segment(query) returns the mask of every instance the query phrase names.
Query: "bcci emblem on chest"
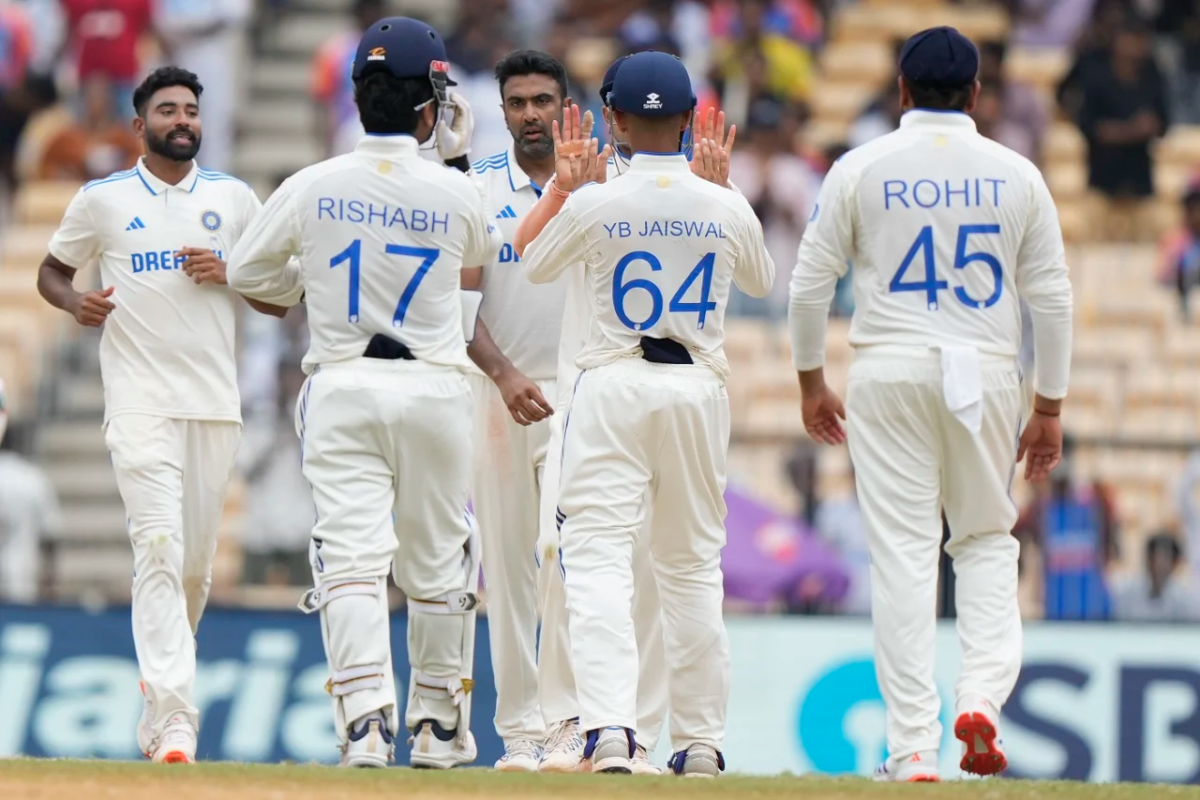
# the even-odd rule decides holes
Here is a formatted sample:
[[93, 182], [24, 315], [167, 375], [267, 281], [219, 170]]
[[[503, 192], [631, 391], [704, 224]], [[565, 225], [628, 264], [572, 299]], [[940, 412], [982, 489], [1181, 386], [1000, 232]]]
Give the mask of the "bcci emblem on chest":
[[216, 212], [211, 210], [203, 213], [201, 217], [201, 221], [206, 230], [213, 232], [217, 231], [222, 226], [222, 220], [220, 215]]

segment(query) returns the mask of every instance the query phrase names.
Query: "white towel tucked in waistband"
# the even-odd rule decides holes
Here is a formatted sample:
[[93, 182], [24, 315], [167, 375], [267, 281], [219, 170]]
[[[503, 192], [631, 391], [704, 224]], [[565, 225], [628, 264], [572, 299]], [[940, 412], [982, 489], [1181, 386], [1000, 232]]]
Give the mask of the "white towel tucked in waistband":
[[983, 404], [982, 382], [980, 356], [977, 348], [965, 346], [949, 346], [940, 348], [943, 377], [943, 393], [948, 410], [973, 434], [977, 434], [981, 429]]

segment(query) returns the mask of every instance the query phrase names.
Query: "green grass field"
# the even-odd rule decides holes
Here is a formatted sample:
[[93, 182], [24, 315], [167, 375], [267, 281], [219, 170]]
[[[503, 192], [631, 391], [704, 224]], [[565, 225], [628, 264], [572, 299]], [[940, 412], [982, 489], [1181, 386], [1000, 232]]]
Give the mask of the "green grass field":
[[968, 798], [975, 800], [1015, 800], [1034, 797], [1055, 800], [1166, 800], [1176, 798], [1200, 798], [1200, 787], [1122, 784], [1094, 784], [992, 780], [947, 782], [939, 785], [879, 785], [866, 780], [795, 777], [758, 778], [727, 776], [715, 781], [686, 781], [674, 778], [641, 778], [585, 775], [573, 776], [503, 775], [480, 769], [435, 773], [400, 769], [350, 772], [321, 766], [210, 764], [182, 767], [122, 762], [17, 759], [0, 761], [0, 798], [7, 800], [100, 800], [169, 800], [174, 797], [190, 800], [241, 800], [246, 797], [274, 800], [458, 800], [465, 798], [569, 798], [573, 800], [601, 800], [605, 798], [642, 798], [664, 800], [671, 798], [802, 798], [806, 800], [862, 800], [893, 797]]

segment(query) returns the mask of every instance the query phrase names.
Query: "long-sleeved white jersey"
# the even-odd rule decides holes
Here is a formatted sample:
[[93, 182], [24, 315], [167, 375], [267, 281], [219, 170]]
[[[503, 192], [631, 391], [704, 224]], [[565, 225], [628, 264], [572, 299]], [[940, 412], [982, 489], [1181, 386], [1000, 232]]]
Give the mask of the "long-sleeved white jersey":
[[850, 335], [851, 345], [968, 346], [982, 353], [1017, 357], [1021, 341], [1020, 299], [1026, 300], [1033, 318], [1037, 393], [1054, 400], [1066, 395], [1070, 364], [1072, 296], [1056, 208], [1039, 170], [1027, 159], [977, 133], [974, 122], [964, 113], [917, 110], [905, 113], [898, 130], [847, 153], [829, 170], [805, 233], [791, 283], [790, 320], [795, 368], [804, 372], [824, 365], [827, 316], [837, 281], [852, 260], [855, 308]]
[[684, 155], [657, 155], [638, 153], [621, 179], [577, 190], [524, 253], [525, 272], [533, 283], [551, 282], [574, 264], [585, 263], [585, 286], [593, 308], [586, 342], [575, 363], [583, 370], [641, 353], [641, 337], [670, 338], [687, 347], [694, 360], [727, 378], [729, 370], [723, 351], [725, 314], [732, 285], [753, 296], [765, 296], [774, 281], [774, 266], [766, 251], [760, 224], [744, 197], [694, 176]]
[[[361, 357], [374, 334], [382, 334], [405, 344], [420, 361], [470, 370], [463, 333], [460, 273], [463, 266], [477, 266], [494, 260], [502, 243], [477, 187], [467, 175], [420, 157], [416, 140], [409, 136], [366, 136], [352, 152], [306, 168], [284, 182], [264, 206], [234, 250], [227, 268], [229, 286], [249, 297], [288, 304], [296, 302], [302, 290], [306, 296], [311, 346], [303, 361], [306, 372], [322, 364]], [[299, 266], [287, 260], [298, 256]]]

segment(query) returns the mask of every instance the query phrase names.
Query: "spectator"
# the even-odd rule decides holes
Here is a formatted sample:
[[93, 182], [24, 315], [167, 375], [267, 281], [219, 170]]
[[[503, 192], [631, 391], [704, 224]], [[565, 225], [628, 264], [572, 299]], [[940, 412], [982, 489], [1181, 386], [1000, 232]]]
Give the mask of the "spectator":
[[879, 97], [870, 104], [852, 125], [848, 134], [849, 147], [856, 148], [883, 135], [893, 132], [898, 128], [903, 112], [898, 83], [893, 79]]
[[1008, 78], [1005, 71], [1007, 44], [1001, 40], [984, 41], [980, 47], [979, 79], [985, 86], [992, 84], [1000, 91], [999, 104], [1002, 110], [1001, 120], [1002, 136], [1009, 141], [997, 140], [1029, 158], [1036, 163], [1040, 162], [1041, 145], [1049, 120], [1038, 91], [1031, 85]]
[[[761, 95], [751, 108], [743, 134], [745, 145], [740, 143], [731, 156], [730, 177], [753, 207], [764, 228], [764, 238], [769, 252], [777, 264], [793, 261], [819, 189], [820, 180], [806, 161], [795, 153], [786, 137], [789, 126], [785, 121], [789, 111], [778, 99]], [[769, 315], [781, 317], [786, 313], [788, 280], [776, 281], [775, 289], [765, 300], [765, 310]], [[740, 296], [732, 307], [736, 311], [749, 311], [756, 307], [764, 308], [763, 302]]]
[[38, 175], [41, 179], [68, 180], [80, 182], [96, 179], [133, 166], [143, 151], [141, 143], [133, 134], [129, 126], [113, 118], [111, 102], [112, 90], [108, 78], [100, 73], [94, 73], [85, 84], [82, 91], [83, 117], [79, 122], [71, 122], [49, 137], [41, 156]]
[[1142, 238], [1155, 236], [1152, 200], [1154, 193], [1150, 144], [1164, 133], [1168, 124], [1165, 85], [1149, 51], [1149, 39], [1143, 26], [1131, 22], [1115, 36], [1109, 60], [1096, 62], [1081, 75], [1082, 99], [1077, 122], [1088, 144], [1089, 184], [1097, 196], [1096, 233], [1100, 236], [1111, 235], [1117, 238]]
[[250, 584], [287, 585], [304, 585], [312, 578], [308, 558], [308, 546], [315, 516], [310, 489], [301, 470], [301, 444], [295, 433], [295, 407], [305, 376], [298, 366], [289, 363], [279, 368], [279, 410], [273, 435], [252, 459], [244, 474], [247, 485], [246, 515], [242, 538], [244, 557], [244, 582]]
[[[26, 430], [9, 422], [6, 434], [0, 432], [0, 601], [30, 603], [38, 600], [41, 571], [40, 549], [45, 539], [58, 533], [61, 527], [61, 514], [56, 494], [45, 472], [18, 451], [27, 447]], [[0, 418], [4, 418], [2, 398], [0, 399]]]
[[1194, 587], [1200, 587], [1200, 506], [1194, 495], [1196, 486], [1200, 481], [1200, 448], [1193, 449], [1186, 463], [1177, 491], [1178, 512], [1185, 544], [1184, 549], [1188, 562], [1188, 569], [1190, 576], [1190, 584]]
[[[823, 41], [829, 0], [773, 0], [764, 4], [766, 9], [762, 25], [765, 30], [784, 36], [809, 48], [818, 48]], [[728, 37], [739, 24], [741, 5], [737, 0], [715, 0], [712, 4], [711, 28], [716, 37]]]
[[1189, 297], [1191, 292], [1200, 282], [1200, 184], [1188, 189], [1182, 200], [1184, 227], [1169, 237], [1164, 248], [1163, 263], [1160, 276], [1161, 281], [1178, 292], [1182, 313], [1185, 319], [1190, 319]]
[[57, 101], [57, 92], [53, 81], [50, 77], [30, 74], [26, 76], [22, 84], [0, 92], [0, 194], [4, 193], [4, 187], [14, 187], [17, 183], [16, 157], [19, 144], [29, 122], [37, 113], [52, 107]]
[[1181, 547], [1175, 535], [1165, 530], [1149, 538], [1146, 544], [1144, 571], [1120, 582], [1115, 588], [1113, 601], [1115, 619], [1125, 622], [1190, 622], [1200, 619], [1196, 598], [1182, 581], [1177, 579], [1176, 572], [1182, 561]]
[[1043, 48], [1066, 48], [1074, 44], [1092, 15], [1095, 0], [1006, 0], [1013, 18], [1012, 42], [1020, 47]]
[[673, 31], [675, 0], [648, 0], [645, 8], [631, 14], [624, 22], [619, 30], [618, 35], [623, 52], [631, 53], [647, 50], [656, 50], [682, 56], [682, 48]]
[[761, 53], [766, 63], [765, 80], [767, 91], [780, 98], [797, 101], [805, 99], [809, 92], [814, 73], [813, 60], [808, 50], [787, 36], [766, 27], [771, 7], [767, 0], [744, 0], [740, 3], [737, 23], [732, 29], [729, 36], [718, 41], [716, 50], [714, 84], [720, 87], [731, 81], [743, 79], [747, 52], [756, 51]]
[[1091, 18], [1074, 44], [1075, 61], [1058, 86], [1056, 94], [1060, 107], [1069, 118], [1077, 118], [1082, 104], [1082, 78], [1108, 61], [1114, 38], [1129, 16], [1126, 0], [1099, 0], [1093, 8]]
[[1035, 162], [1037, 158], [1037, 142], [1029, 130], [1018, 123], [1008, 112], [1004, 87], [997, 81], [982, 82], [975, 110], [972, 114], [980, 134], [995, 141]]
[[24, 9], [5, 0], [0, 0], [0, 97], [22, 86], [29, 70], [33, 53], [33, 39], [30, 20]]
[[233, 167], [233, 149], [236, 130], [236, 113], [241, 95], [240, 74], [240, 56], [243, 31], [253, 11], [251, 0], [160, 0], [158, 27], [172, 56], [172, 63], [197, 74], [205, 89], [201, 107], [204, 137], [203, 148], [199, 157], [204, 166], [217, 171], [230, 171]]
[[1173, 117], [1177, 117], [1178, 121], [1193, 124], [1200, 122], [1200, 4], [1192, 0], [1163, 0], [1156, 21], [1156, 30], [1172, 42], [1176, 57], [1176, 69], [1171, 70], [1173, 77], [1173, 96], [1174, 100]]
[[351, 73], [356, 48], [363, 33], [376, 21], [387, 14], [383, 0], [355, 0], [353, 11], [356, 26], [354, 30], [338, 33], [319, 48], [314, 59], [312, 77], [312, 94], [318, 107], [317, 114], [318, 135], [329, 157], [351, 152], [363, 133], [354, 99], [354, 91]]
[[74, 52], [80, 86], [86, 85], [94, 78], [105, 78], [110, 89], [110, 115], [115, 119], [130, 120], [134, 115], [132, 101], [133, 89], [140, 70], [138, 46], [142, 36], [153, 33], [153, 0], [106, 0], [102, 4], [92, 0], [61, 0], [67, 19], [68, 34], [66, 46]]
[[1055, 471], [1047, 488], [1040, 488], [1032, 503], [1023, 511], [1013, 533], [1027, 544], [1036, 544], [1041, 552], [1044, 571], [1043, 595], [1044, 617], [1051, 620], [1102, 620], [1111, 617], [1111, 605], [1105, 577], [1107, 566], [1116, 555], [1116, 528], [1114, 514], [1105, 492], [1100, 486], [1076, 487], [1072, 476], [1073, 442], [1064, 440], [1063, 461]]

